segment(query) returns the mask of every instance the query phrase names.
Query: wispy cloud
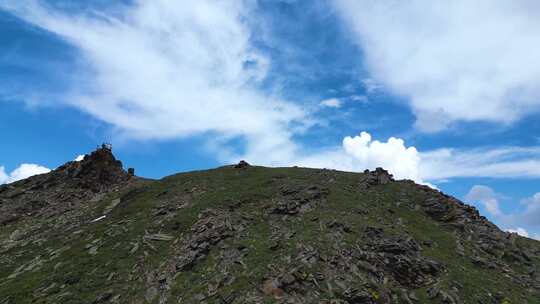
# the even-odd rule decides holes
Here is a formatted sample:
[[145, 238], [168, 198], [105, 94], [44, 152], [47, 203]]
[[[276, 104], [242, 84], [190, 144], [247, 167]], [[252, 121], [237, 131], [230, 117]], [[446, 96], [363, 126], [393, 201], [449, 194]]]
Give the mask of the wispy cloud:
[[511, 123], [530, 113], [540, 111], [540, 89], [538, 85], [540, 72], [540, 2], [532, 0], [521, 1], [485, 0], [476, 1], [460, 0], [451, 2], [418, 0], [404, 1], [334, 0], [334, 4], [338, 13], [348, 25], [352, 37], [364, 51], [358, 55], [358, 60], [364, 60], [373, 78], [395, 93], [407, 97], [417, 118], [417, 127], [424, 131], [438, 131], [455, 121], [489, 121], [503, 123]]
[[[536, 193], [531, 197], [523, 199], [521, 203], [525, 208], [521, 211], [503, 212], [500, 207], [500, 199], [504, 198], [501, 194], [497, 193], [490, 187], [482, 185], [474, 185], [465, 197], [465, 201], [472, 203], [480, 203], [485, 209], [493, 220], [504, 229], [509, 232], [517, 233], [522, 236], [540, 239], [540, 193]], [[513, 210], [519, 209], [514, 206]]]
[[325, 107], [335, 108], [339, 108], [342, 106], [342, 102], [340, 99], [336, 98], [328, 98], [330, 99], [325, 99], [320, 102], [320, 106]]
[[458, 177], [485, 177], [508, 178], [536, 178], [540, 177], [540, 147], [504, 147], [502, 148], [452, 149], [448, 148], [434, 150], [421, 153], [422, 161], [422, 171], [421, 175], [426, 179], [432, 180], [453, 178]]
[[250, 5], [247, 1], [219, 1], [201, 0], [188, 4], [163, 0], [138, 1], [111, 14], [107, 12], [86, 12], [70, 15], [55, 10], [39, 1], [19, 1], [0, 1], [0, 7], [33, 24], [55, 34], [78, 49], [86, 64], [79, 74], [79, 81], [74, 83], [69, 95], [63, 97], [64, 101], [112, 125], [125, 136], [142, 139], [169, 139], [210, 133], [223, 142], [235, 137], [243, 137], [247, 143], [246, 149], [254, 153], [264, 150], [268, 157], [279, 156], [282, 150], [295, 150], [291, 137], [307, 121], [305, 111], [297, 105], [267, 93], [259, 88], [266, 76], [270, 60], [251, 45], [251, 32], [245, 21], [249, 17]]

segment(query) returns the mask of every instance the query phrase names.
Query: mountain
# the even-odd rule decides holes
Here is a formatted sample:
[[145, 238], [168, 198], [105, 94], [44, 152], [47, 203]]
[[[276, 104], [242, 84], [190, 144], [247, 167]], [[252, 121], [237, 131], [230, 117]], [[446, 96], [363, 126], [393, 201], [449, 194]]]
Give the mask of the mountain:
[[103, 146], [77, 162], [70, 162], [51, 172], [0, 187], [0, 304], [43, 303], [503, 303], [540, 303], [540, 242], [502, 231], [471, 207], [450, 196], [410, 181], [396, 181], [383, 169], [354, 173], [322, 169], [257, 167], [244, 162], [211, 170], [176, 174], [159, 180], [136, 177], [133, 170], [126, 172], [107, 146]]

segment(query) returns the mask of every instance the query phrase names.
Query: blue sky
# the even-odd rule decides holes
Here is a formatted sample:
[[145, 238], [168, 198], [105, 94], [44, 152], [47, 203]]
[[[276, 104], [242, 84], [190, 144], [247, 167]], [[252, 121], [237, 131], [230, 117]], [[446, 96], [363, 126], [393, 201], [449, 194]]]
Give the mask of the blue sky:
[[271, 166], [297, 165], [354, 171], [383, 166], [399, 177], [429, 184], [474, 205], [502, 228], [539, 238], [540, 232], [540, 161], [540, 6], [534, 0], [511, 3], [504, 1], [457, 1], [451, 5], [418, 0], [405, 2], [336, 0], [320, 1], [218, 1], [202, 0], [188, 7], [169, 1], [104, 1], [0, 0], [0, 128], [4, 137], [0, 144], [0, 184], [52, 169], [93, 149], [100, 142], [112, 142], [116, 156], [142, 176], [159, 178], [176, 172], [210, 168], [244, 159], [255, 164]]

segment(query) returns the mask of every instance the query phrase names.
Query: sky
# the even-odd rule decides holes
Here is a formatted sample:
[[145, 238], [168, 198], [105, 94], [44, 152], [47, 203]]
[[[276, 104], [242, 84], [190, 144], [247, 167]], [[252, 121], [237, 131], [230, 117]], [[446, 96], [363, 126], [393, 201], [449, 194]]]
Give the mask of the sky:
[[0, 185], [49, 171], [90, 151], [103, 142], [112, 143], [115, 155], [141, 176], [159, 178], [178, 172], [206, 169], [245, 160], [253, 164], [268, 166], [301, 166], [356, 171], [383, 166], [398, 179], [408, 179], [427, 184], [477, 207], [481, 213], [505, 230], [540, 239], [540, 3], [534, 0], [512, 1], [495, 0], [457, 1], [334, 0], [314, 1], [276, 0], [200, 0], [193, 2], [158, 0], [89, 1], [61, 0], [0, 0]]

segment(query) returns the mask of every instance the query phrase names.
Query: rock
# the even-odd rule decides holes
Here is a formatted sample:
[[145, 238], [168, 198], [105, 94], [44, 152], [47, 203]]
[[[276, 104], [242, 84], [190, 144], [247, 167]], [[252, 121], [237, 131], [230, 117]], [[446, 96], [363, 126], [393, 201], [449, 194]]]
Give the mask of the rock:
[[427, 290], [427, 294], [429, 299], [434, 299], [438, 297], [440, 292], [440, 290], [438, 286], [433, 286], [428, 289]]
[[322, 189], [317, 186], [300, 187], [290, 187], [286, 186], [281, 188], [281, 197], [276, 202], [276, 206], [271, 209], [270, 214], [293, 215], [302, 214], [311, 210], [316, 206], [323, 203], [328, 193], [328, 189]]
[[100, 294], [92, 303], [94, 304], [103, 303], [107, 302], [112, 299], [113, 295], [113, 293], [111, 292], [105, 292], [107, 293]]
[[369, 292], [355, 289], [356, 288], [348, 288], [343, 294], [343, 299], [347, 302], [345, 303], [356, 304], [368, 304], [373, 303], [373, 304], [377, 303], [373, 297]]
[[201, 213], [201, 218], [195, 223], [191, 229], [192, 235], [187, 239], [183, 240], [181, 255], [177, 257], [176, 269], [180, 271], [185, 271], [191, 269], [196, 261], [199, 260], [207, 255], [211, 247], [216, 245], [222, 240], [229, 238], [236, 232], [243, 229], [241, 224], [237, 223], [233, 225], [230, 218], [225, 214], [216, 212], [211, 209]]
[[98, 252], [99, 247], [97, 246], [92, 246], [91, 248], [90, 246], [88, 253], [91, 255], [96, 255]]
[[10, 234], [9, 239], [13, 241], [17, 241], [21, 239], [24, 235], [19, 229], [16, 229]]
[[283, 285], [285, 286], [293, 284], [296, 280], [296, 278], [292, 275], [289, 273], [287, 273], [283, 275], [280, 280], [281, 285]]
[[371, 227], [367, 227], [364, 233], [370, 236], [370, 244], [363, 250], [358, 253], [359, 258], [366, 261], [370, 264], [369, 268], [363, 267], [374, 273], [384, 273], [403, 286], [412, 287], [418, 287], [425, 286], [435, 281], [444, 268], [442, 265], [435, 261], [421, 256], [419, 244], [413, 238], [403, 238], [392, 236], [386, 236], [381, 230]]
[[283, 298], [285, 294], [283, 290], [280, 287], [279, 281], [275, 279], [267, 279], [263, 284], [262, 289], [264, 294], [274, 297], [275, 299], [279, 299]]
[[234, 166], [234, 167], [238, 169], [245, 168], [249, 167], [250, 165], [250, 164], [243, 160], [242, 159], [239, 163]]
[[352, 231], [352, 230], [348, 225], [332, 220], [326, 224], [326, 227], [347, 233], [351, 233]]
[[456, 237], [456, 253], [461, 256], [465, 256], [465, 249], [461, 242]]
[[453, 207], [448, 201], [442, 200], [437, 197], [430, 197], [423, 202], [422, 206], [425, 212], [430, 216], [436, 220], [441, 221], [449, 221], [454, 218]]
[[440, 292], [439, 290], [439, 294], [442, 299], [442, 302], [448, 304], [457, 304], [456, 300], [449, 294], [446, 292], [441, 290]]
[[161, 234], [159, 233], [157, 234], [150, 234], [145, 236], [145, 238], [149, 240], [160, 241], [171, 241], [175, 238], [173, 236], [165, 234]]
[[378, 167], [373, 171], [365, 170], [362, 182], [365, 186], [370, 187], [368, 186], [384, 185], [394, 181], [393, 177], [388, 171], [383, 169], [383, 168]]

